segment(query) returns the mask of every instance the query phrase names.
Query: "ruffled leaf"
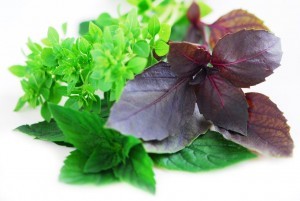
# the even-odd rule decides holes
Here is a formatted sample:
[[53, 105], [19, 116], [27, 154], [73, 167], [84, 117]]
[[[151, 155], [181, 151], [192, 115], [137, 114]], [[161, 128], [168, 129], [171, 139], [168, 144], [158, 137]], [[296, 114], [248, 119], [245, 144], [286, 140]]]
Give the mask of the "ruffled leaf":
[[262, 154], [276, 156], [291, 156], [294, 147], [292, 138], [289, 133], [290, 128], [287, 124], [287, 121], [280, 110], [278, 108], [268, 97], [262, 94], [256, 93], [247, 93], [246, 96], [249, 106], [248, 134], [247, 136], [243, 136], [236, 133], [231, 132], [224, 129], [217, 128], [217, 131], [221, 132], [225, 138], [226, 138], [243, 146], [256, 151]]
[[227, 129], [241, 133], [245, 135], [247, 134], [248, 106], [243, 91], [240, 89], [235, 87], [229, 82], [217, 74], [212, 74], [208, 73], [202, 83], [195, 86], [195, 91], [197, 99], [197, 103], [200, 111], [204, 116], [207, 120], [211, 120], [214, 124]]
[[192, 75], [199, 70], [205, 65], [209, 63], [211, 55], [210, 54], [205, 48], [197, 44], [190, 43], [186, 42], [174, 42], [170, 43], [170, 49], [169, 53], [167, 57], [172, 69], [178, 76], [190, 76]]
[[266, 77], [273, 73], [273, 70], [280, 66], [280, 63], [282, 55], [280, 39], [267, 31], [257, 30], [244, 30], [233, 34], [229, 34], [219, 41], [213, 51], [211, 63], [215, 67], [219, 69], [221, 76], [228, 80], [237, 87], [249, 87], [265, 81]]
[[168, 64], [161, 62], [146, 70], [142, 74], [137, 76], [134, 80], [128, 82], [119, 101], [113, 105], [107, 124], [108, 127], [115, 129], [125, 134], [131, 134], [146, 141], [153, 140], [161, 140], [171, 135], [185, 124], [185, 119], [190, 118], [193, 114], [196, 100], [193, 92], [193, 88], [189, 85], [189, 78], [184, 78], [178, 79], [174, 73], [171, 70]]
[[215, 22], [209, 26], [211, 30], [210, 37], [210, 43], [211, 47], [214, 47], [218, 41], [220, 39], [227, 34], [237, 32], [241, 30], [248, 29], [265, 30], [269, 30], [263, 23], [263, 21], [258, 18], [254, 15], [244, 10], [240, 9], [236, 10], [234, 10], [225, 15], [221, 17]]

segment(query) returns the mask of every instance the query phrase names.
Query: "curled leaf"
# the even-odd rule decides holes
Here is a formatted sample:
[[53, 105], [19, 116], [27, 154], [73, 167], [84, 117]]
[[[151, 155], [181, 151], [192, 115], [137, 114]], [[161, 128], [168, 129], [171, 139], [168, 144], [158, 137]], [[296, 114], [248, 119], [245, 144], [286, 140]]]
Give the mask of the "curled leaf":
[[241, 89], [235, 87], [229, 82], [217, 74], [207, 74], [207, 75], [204, 81], [197, 85], [195, 85], [195, 91], [197, 99], [197, 103], [200, 111], [204, 116], [207, 120], [211, 120], [214, 124], [227, 129], [241, 133], [245, 135], [247, 134], [247, 126], [248, 114], [247, 110], [248, 106], [244, 94]]
[[161, 140], [166, 138], [171, 135], [185, 124], [185, 119], [193, 115], [195, 102], [196, 102], [192, 87], [189, 84], [189, 78], [180, 78], [179, 80], [171, 70], [169, 65], [163, 62], [161, 62], [146, 70], [141, 74], [137, 76], [134, 80], [128, 82], [119, 101], [113, 105], [107, 124], [108, 127], [115, 129], [125, 134], [131, 134], [146, 141], [153, 140]]
[[250, 149], [258, 152], [265, 155], [279, 156], [291, 156], [294, 147], [292, 138], [289, 133], [290, 128], [287, 124], [287, 121], [280, 110], [278, 108], [268, 97], [262, 94], [256, 93], [247, 93], [246, 96], [249, 106], [248, 135], [244, 136], [228, 131], [224, 129], [218, 128], [217, 129], [225, 138], [230, 140]]
[[244, 10], [240, 9], [236, 10], [234, 10], [225, 15], [221, 17], [215, 22], [208, 27], [211, 29], [210, 38], [210, 43], [211, 47], [214, 47], [218, 41], [220, 39], [224, 36], [229, 33], [233, 33], [237, 32], [241, 30], [248, 29], [265, 30], [269, 30], [263, 23], [263, 21], [258, 18], [254, 15]]
[[178, 76], [191, 76], [205, 65], [209, 63], [211, 57], [209, 52], [203, 47], [196, 44], [191, 43], [187, 42], [173, 42], [171, 43], [170, 44], [170, 51], [167, 57], [172, 69]]
[[280, 66], [280, 63], [282, 55], [280, 39], [267, 31], [257, 30], [244, 30], [236, 33], [227, 35], [219, 41], [213, 51], [211, 62], [213, 66], [219, 69], [220, 75], [231, 82], [235, 87], [249, 87], [265, 81], [266, 77], [273, 73], [273, 70]]
[[203, 117], [204, 116], [199, 113], [199, 111], [197, 107], [195, 107], [194, 115], [187, 119], [186, 118], [186, 123], [179, 129], [176, 131], [174, 131], [174, 134], [168, 137], [161, 141], [148, 141], [143, 143], [144, 146], [147, 151], [147, 152], [156, 153], [174, 153], [183, 149], [187, 146], [191, 144], [199, 135], [203, 134], [210, 128], [212, 124]]

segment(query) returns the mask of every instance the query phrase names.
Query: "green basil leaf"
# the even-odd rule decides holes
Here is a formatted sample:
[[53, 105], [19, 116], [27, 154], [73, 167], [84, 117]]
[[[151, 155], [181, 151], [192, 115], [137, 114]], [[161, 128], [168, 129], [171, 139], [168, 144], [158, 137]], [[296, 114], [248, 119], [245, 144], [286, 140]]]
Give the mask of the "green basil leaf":
[[137, 42], [136, 42], [133, 47], [133, 52], [138, 56], [148, 58], [148, 57], [150, 53], [150, 47], [148, 43], [144, 40], [142, 40]]
[[155, 48], [155, 53], [159, 56], [163, 56], [167, 54], [169, 51], [169, 45], [165, 42], [162, 40], [158, 40], [155, 44], [154, 50]]
[[157, 17], [158, 16], [154, 16], [150, 18], [149, 21], [148, 27], [148, 31], [153, 38], [154, 38], [157, 33], [159, 33], [160, 29], [160, 23]]
[[17, 65], [13, 65], [15, 66], [11, 66], [9, 69], [11, 73], [18, 77], [25, 77], [26, 75], [26, 68], [25, 66]]

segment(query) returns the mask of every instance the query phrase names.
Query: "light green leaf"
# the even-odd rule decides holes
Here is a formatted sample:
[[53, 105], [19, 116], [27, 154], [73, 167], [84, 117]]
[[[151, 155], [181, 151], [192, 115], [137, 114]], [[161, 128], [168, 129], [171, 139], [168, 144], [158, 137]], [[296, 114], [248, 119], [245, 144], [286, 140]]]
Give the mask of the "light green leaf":
[[85, 38], [81, 37], [77, 40], [77, 46], [80, 51], [85, 54], [88, 54], [92, 47], [91, 45]]
[[111, 170], [100, 172], [102, 173], [84, 173], [84, 167], [88, 159], [88, 156], [78, 150], [76, 150], [72, 152], [71, 153], [64, 162], [64, 166], [62, 168], [60, 172], [60, 181], [71, 184], [97, 184], [99, 185], [112, 183], [118, 181]]
[[160, 23], [157, 17], [158, 16], [154, 16], [149, 19], [148, 27], [148, 31], [153, 38], [154, 38], [157, 33], [159, 33], [160, 29]]
[[53, 45], [59, 44], [59, 35], [57, 31], [52, 27], [49, 27], [48, 32], [48, 38], [49, 42]]
[[138, 57], [134, 57], [134, 58], [130, 60], [126, 66], [127, 69], [130, 70], [136, 74], [138, 74], [142, 72], [145, 68], [147, 64], [147, 62], [148, 62], [146, 58]]
[[223, 138], [221, 134], [209, 130], [206, 134], [202, 135], [197, 139], [189, 146], [182, 150], [176, 153], [172, 154], [153, 154], [152, 158], [154, 162], [157, 166], [162, 167], [168, 169], [186, 171], [193, 172], [206, 171], [225, 167], [234, 164], [238, 162], [256, 157], [256, 155], [249, 151], [245, 148], [241, 146]]
[[26, 75], [26, 68], [25, 66], [17, 65], [13, 65], [15, 66], [11, 66], [9, 69], [10, 72], [16, 76], [21, 77], [25, 77]]
[[89, 25], [89, 32], [90, 36], [95, 40], [93, 41], [96, 41], [102, 37], [102, 31], [97, 25], [92, 22], [90, 22]]
[[201, 17], [205, 17], [206, 16], [212, 12], [212, 8], [207, 4], [202, 1], [200, 1], [198, 2], [200, 9]]
[[[14, 111], [18, 111], [22, 109], [25, 104], [26, 104], [27, 100], [25, 96], [21, 96], [23, 97], [20, 97], [14, 109]], [[23, 88], [24, 90], [24, 87]]]
[[54, 67], [58, 65], [57, 63], [57, 59], [54, 53], [52, 48], [44, 48], [41, 55], [42, 60], [43, 64], [44, 65], [48, 67]]
[[166, 42], [168, 42], [170, 38], [171, 32], [171, 26], [170, 26], [167, 24], [162, 24], [160, 29], [159, 34], [160, 39]]
[[158, 40], [155, 44], [154, 50], [155, 48], [155, 52], [158, 56], [162, 56], [166, 55], [169, 51], [169, 45], [165, 42], [161, 40]]
[[94, 71], [91, 75], [89, 79], [89, 81], [91, 84], [95, 89], [99, 89], [104, 92], [106, 92], [110, 90], [111, 90], [112, 86], [112, 82], [107, 82], [102, 79], [101, 78], [101, 74], [100, 74], [96, 71]]
[[126, 160], [124, 164], [121, 164], [117, 167], [113, 169], [116, 176], [118, 178], [122, 181], [128, 182], [129, 183], [135, 186], [143, 189], [148, 191], [152, 193], [155, 193], [155, 181], [153, 169], [153, 164], [151, 159], [148, 155], [144, 149], [142, 145], [137, 145], [132, 148], [129, 154], [129, 158]]
[[137, 15], [137, 11], [134, 9], [132, 10], [127, 14], [126, 23], [126, 28], [132, 33], [134, 37], [138, 37], [140, 33], [140, 27]]
[[147, 58], [149, 56], [150, 52], [150, 47], [148, 43], [144, 40], [142, 40], [137, 42], [136, 42], [133, 47], [133, 52], [138, 56]]
[[66, 35], [67, 31], [68, 24], [67, 23], [63, 23], [62, 26], [62, 30], [65, 35]]
[[115, 25], [118, 25], [119, 21], [118, 19], [115, 19], [111, 17], [109, 13], [103, 13], [96, 19], [95, 23], [102, 29], [104, 29], [104, 27]]

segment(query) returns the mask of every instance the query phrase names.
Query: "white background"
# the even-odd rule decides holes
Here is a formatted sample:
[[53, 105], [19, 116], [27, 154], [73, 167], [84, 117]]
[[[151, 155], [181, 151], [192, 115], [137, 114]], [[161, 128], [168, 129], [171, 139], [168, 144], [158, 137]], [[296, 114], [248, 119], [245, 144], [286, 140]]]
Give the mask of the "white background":
[[268, 95], [285, 114], [291, 129], [291, 134], [295, 143], [294, 157], [286, 159], [262, 158], [244, 162], [222, 170], [193, 174], [155, 169], [157, 184], [157, 192], [155, 196], [149, 194], [126, 184], [115, 184], [108, 186], [75, 186], [63, 184], [58, 181], [59, 172], [65, 158], [71, 149], [40, 141], [13, 131], [15, 127], [24, 124], [30, 124], [42, 120], [39, 114], [39, 109], [33, 110], [27, 107], [18, 113], [13, 112], [17, 99], [23, 94], [18, 79], [7, 72], [10, 65], [23, 63], [25, 59], [20, 50], [26, 50], [26, 44], [28, 37], [38, 41], [46, 36], [48, 26], [53, 26], [59, 29], [62, 23], [69, 22], [69, 36], [77, 36], [77, 26], [80, 21], [95, 18], [103, 11], [116, 12], [118, 1], [96, 0], [75, 1], [69, 0], [1, 0], [0, 7], [0, 201], [73, 201], [120, 200], [191, 200], [214, 201], [222, 200], [239, 201], [282, 201], [300, 201], [300, 166], [299, 155], [300, 125], [299, 121], [300, 117], [299, 101], [300, 95], [300, 55], [299, 51], [300, 47], [299, 39], [300, 35], [300, 16], [299, 12], [300, 4], [299, 0], [209, 0], [205, 1], [213, 8], [214, 12], [203, 21], [212, 22], [222, 15], [233, 9], [240, 8], [246, 9], [263, 19], [266, 25], [278, 36], [282, 39], [283, 54], [282, 66], [264, 83], [250, 89]]

